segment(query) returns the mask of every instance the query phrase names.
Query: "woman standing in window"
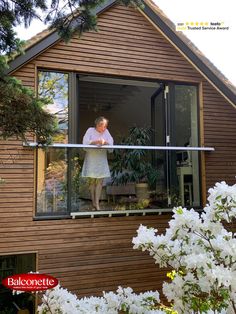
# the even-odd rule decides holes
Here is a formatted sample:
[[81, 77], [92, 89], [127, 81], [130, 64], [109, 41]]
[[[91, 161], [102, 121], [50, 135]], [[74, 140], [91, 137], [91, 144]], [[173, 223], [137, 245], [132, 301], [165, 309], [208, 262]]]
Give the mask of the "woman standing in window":
[[[86, 177], [89, 178], [91, 198], [93, 207], [94, 207], [96, 211], [100, 209], [99, 205], [99, 201], [102, 191], [103, 179], [110, 176], [110, 172], [107, 157], [107, 149], [100, 149], [86, 149], [86, 153], [83, 165], [82, 172], [82, 177]], [[86, 132], [83, 138], [83, 145], [95, 145], [99, 146], [108, 145], [113, 145], [113, 139], [107, 128], [108, 124], [108, 120], [104, 117], [98, 117], [95, 121], [95, 127], [90, 127]]]

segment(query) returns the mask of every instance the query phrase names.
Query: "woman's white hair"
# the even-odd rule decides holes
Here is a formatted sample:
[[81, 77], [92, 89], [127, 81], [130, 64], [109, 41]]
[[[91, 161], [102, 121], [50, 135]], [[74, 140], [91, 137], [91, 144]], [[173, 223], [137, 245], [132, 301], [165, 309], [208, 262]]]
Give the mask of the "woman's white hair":
[[109, 120], [104, 117], [105, 116], [101, 116], [97, 118], [96, 118], [94, 122], [95, 123], [95, 127], [96, 126], [102, 122], [103, 122], [107, 123], [105, 124], [108, 125]]

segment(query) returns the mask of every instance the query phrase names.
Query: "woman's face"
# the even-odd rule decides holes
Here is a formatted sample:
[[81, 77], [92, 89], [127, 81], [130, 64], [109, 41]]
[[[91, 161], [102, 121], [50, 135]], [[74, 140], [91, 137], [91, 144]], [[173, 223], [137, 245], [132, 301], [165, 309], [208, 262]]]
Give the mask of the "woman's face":
[[102, 121], [96, 125], [96, 130], [100, 133], [102, 133], [106, 130], [107, 126], [107, 122], [106, 121]]

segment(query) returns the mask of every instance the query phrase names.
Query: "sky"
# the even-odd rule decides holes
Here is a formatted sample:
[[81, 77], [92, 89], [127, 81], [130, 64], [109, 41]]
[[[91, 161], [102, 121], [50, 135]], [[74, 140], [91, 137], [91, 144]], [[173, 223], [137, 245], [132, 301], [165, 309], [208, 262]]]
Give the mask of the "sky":
[[[183, 32], [204, 54], [236, 87], [236, 20], [235, 16], [236, 8], [236, 0], [153, 0], [176, 26], [178, 28], [187, 28]], [[38, 21], [33, 21], [29, 29], [25, 29], [21, 26], [16, 28], [16, 32], [21, 39], [28, 39], [36, 34], [46, 28], [44, 24]], [[225, 29], [217, 29], [217, 26], [227, 28]], [[214, 29], [203, 29], [211, 26]], [[218, 23], [218, 25], [214, 25], [210, 23]]]

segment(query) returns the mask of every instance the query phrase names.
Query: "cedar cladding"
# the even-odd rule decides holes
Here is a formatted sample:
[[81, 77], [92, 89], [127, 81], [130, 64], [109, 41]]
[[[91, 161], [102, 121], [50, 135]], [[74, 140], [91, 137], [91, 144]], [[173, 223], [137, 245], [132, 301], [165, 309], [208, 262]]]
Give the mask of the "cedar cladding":
[[226, 101], [224, 97], [219, 94], [208, 82], [204, 81], [203, 86], [204, 116], [204, 129], [205, 137], [204, 135], [205, 146], [215, 147], [215, 152], [206, 155], [206, 182], [207, 188], [212, 187], [216, 181], [225, 181], [229, 184], [235, 184], [236, 166], [236, 115], [235, 108]]
[[[103, 218], [67, 220], [33, 221], [34, 203], [34, 151], [23, 148], [20, 142], [13, 139], [8, 141], [2, 141], [0, 147], [1, 151], [0, 176], [7, 181], [0, 188], [0, 254], [34, 251], [38, 251], [38, 270], [55, 276], [60, 280], [61, 284], [81, 295], [100, 294], [104, 290], [114, 290], [120, 285], [133, 287], [136, 291], [160, 288], [165, 275], [154, 263], [152, 258], [141, 252], [133, 250], [131, 242], [137, 228], [141, 224], [158, 227], [161, 233], [167, 225], [170, 215]], [[35, 71], [36, 66], [58, 70], [70, 70], [81, 72], [133, 77], [197, 83], [203, 82], [204, 145], [216, 147], [216, 152], [206, 153], [206, 188], [211, 187], [216, 181], [225, 180], [230, 184], [235, 183], [233, 174], [236, 174], [236, 117], [235, 110], [194, 68], [137, 10], [117, 5], [102, 13], [99, 17], [98, 24], [99, 31], [84, 33], [80, 39], [75, 38], [66, 44], [61, 41], [48, 49], [13, 74], [27, 86], [34, 88], [36, 84]]]
[[84, 34], [80, 39], [75, 38], [67, 44], [61, 41], [57, 44], [46, 51], [35, 59], [36, 63], [45, 67], [51, 67], [96, 73], [107, 74], [166, 80], [195, 81], [200, 81], [201, 77], [193, 68], [171, 44], [143, 17], [139, 11], [121, 6], [116, 6], [101, 14], [98, 20], [98, 32], [89, 32]]

